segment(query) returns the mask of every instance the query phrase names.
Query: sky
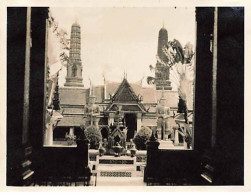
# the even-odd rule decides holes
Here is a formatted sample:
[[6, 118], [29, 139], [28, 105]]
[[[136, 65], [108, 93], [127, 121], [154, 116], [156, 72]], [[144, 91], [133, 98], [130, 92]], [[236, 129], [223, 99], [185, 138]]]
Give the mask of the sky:
[[[60, 7], [51, 7], [50, 10], [52, 15], [58, 23], [59, 27], [66, 30], [70, 39], [71, 25], [76, 21], [81, 25], [81, 54], [83, 69], [83, 80], [85, 87], [89, 87], [89, 79], [95, 85], [103, 85], [103, 74], [106, 80], [120, 82], [124, 76], [125, 71], [127, 75], [128, 82], [137, 82], [143, 78], [143, 83], [146, 87], [146, 80], [147, 76], [155, 75], [149, 69], [149, 65], [155, 66], [156, 60], [158, 37], [159, 30], [164, 26], [168, 32], [168, 40], [176, 39], [180, 41], [183, 47], [188, 41], [195, 45], [195, 8], [188, 7], [142, 8], [115, 8], [103, 7], [105, 8], [91, 7], [68, 8]], [[59, 60], [60, 46], [55, 35], [50, 30], [49, 35], [49, 63], [52, 64]], [[65, 81], [66, 67], [60, 71], [60, 76], [59, 85], [62, 87]]]

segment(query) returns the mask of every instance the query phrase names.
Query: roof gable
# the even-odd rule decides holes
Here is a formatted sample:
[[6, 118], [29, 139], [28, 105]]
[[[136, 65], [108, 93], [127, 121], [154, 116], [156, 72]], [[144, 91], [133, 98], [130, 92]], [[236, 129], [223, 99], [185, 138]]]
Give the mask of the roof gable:
[[113, 137], [119, 136], [121, 138], [125, 138], [125, 134], [118, 128], [116, 128], [111, 134], [112, 138]]
[[137, 103], [139, 101], [137, 96], [130, 85], [126, 79], [124, 79], [116, 91], [112, 98], [113, 101], [116, 102], [132, 102]]

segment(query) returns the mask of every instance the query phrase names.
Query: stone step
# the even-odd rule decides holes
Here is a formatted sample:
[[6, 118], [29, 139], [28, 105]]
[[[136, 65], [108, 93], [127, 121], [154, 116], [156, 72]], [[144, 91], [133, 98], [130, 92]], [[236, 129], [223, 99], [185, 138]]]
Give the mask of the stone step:
[[97, 168], [98, 171], [136, 171], [136, 166], [134, 165], [98, 165]]
[[144, 177], [120, 177], [116, 178], [112, 177], [98, 177], [96, 182], [96, 186], [146, 186], [146, 183], [144, 183], [143, 178]]

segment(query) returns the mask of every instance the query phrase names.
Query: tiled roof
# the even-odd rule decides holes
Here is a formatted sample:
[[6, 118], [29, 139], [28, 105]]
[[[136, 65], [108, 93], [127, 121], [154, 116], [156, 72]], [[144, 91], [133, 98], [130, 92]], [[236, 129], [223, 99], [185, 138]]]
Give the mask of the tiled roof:
[[63, 113], [64, 115], [67, 114], [84, 114], [84, 107], [82, 108], [68, 107], [63, 107], [65, 108], [61, 108], [63, 109]]
[[[178, 113], [180, 114], [176, 115], [175, 120], [184, 121], [184, 114], [182, 113]], [[190, 112], [188, 114], [188, 121], [191, 123], [193, 120], [193, 114], [194, 113]]]
[[[143, 96], [143, 103], [154, 103], [156, 102], [155, 89], [151, 88], [144, 88], [138, 83], [129, 83], [136, 95], [140, 95], [139, 94]], [[114, 94], [118, 88], [121, 83], [113, 82], [107, 82], [106, 87], [106, 97], [108, 98], [111, 96], [108, 94], [114, 95]]]
[[87, 95], [89, 90], [87, 89], [80, 88], [74, 87], [61, 87], [63, 88], [59, 88], [59, 92], [60, 104], [77, 105], [86, 105], [87, 103]]
[[156, 102], [156, 98], [155, 89], [151, 88], [141, 88], [141, 94], [143, 97], [143, 103], [154, 103]]
[[149, 126], [147, 127], [152, 126], [157, 126], [157, 119], [155, 118], [146, 118], [148, 119], [143, 119], [142, 122], [142, 126]]
[[[178, 105], [179, 97], [178, 92], [174, 91], [164, 91], [164, 97], [166, 100], [166, 104], [164, 104], [168, 107], [178, 107]], [[157, 101], [161, 99], [159, 98], [161, 98], [163, 93], [162, 90], [157, 90], [155, 91], [156, 95]]]
[[117, 101], [120, 102], [129, 102], [127, 101], [133, 102], [137, 102], [138, 98], [138, 97], [135, 93], [134, 89], [131, 86], [127, 80], [127, 79], [124, 78], [122, 82], [117, 89], [114, 95], [113, 96], [113, 100], [117, 102]]
[[64, 116], [61, 121], [60, 120], [57, 126], [60, 127], [79, 127], [80, 125], [84, 125], [84, 120], [83, 116]]
[[114, 95], [114, 94], [119, 86], [120, 84], [121, 83], [113, 82], [107, 82], [106, 87], [106, 97], [109, 98], [110, 98], [110, 95]]
[[104, 98], [104, 86], [97, 86], [93, 88], [93, 92], [96, 97], [96, 102], [103, 102]]
[[[73, 105], [86, 105], [88, 101], [89, 93], [89, 89], [78, 88], [70, 87], [72, 88], [67, 87], [59, 88], [60, 104], [66, 105], [64, 104]], [[140, 85], [141, 84], [135, 83], [130, 83], [131, 88], [132, 88], [136, 95], [142, 95], [143, 99], [142, 103], [157, 103], [157, 102], [162, 96], [162, 90], [156, 90], [153, 88], [145, 88]], [[174, 91], [164, 91], [164, 96], [166, 99], [166, 106], [171, 107], [177, 107], [178, 105], [178, 92]], [[114, 95], [118, 88], [121, 83], [113, 82], [107, 82], [106, 87], [106, 98], [109, 99], [110, 95], [108, 94]], [[93, 89], [94, 95], [97, 97], [96, 102], [100, 103], [103, 102], [104, 98], [104, 86], [102, 85], [100, 86], [95, 86]], [[154, 112], [155, 108], [151, 108], [149, 112]]]

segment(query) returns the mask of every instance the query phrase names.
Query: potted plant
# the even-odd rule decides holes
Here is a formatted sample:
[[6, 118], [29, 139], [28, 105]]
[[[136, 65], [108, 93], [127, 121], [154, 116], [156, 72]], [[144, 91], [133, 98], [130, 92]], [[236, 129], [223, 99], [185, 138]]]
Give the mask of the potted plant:
[[68, 133], [66, 133], [65, 136], [66, 140], [68, 144], [68, 145], [72, 145], [76, 139], [76, 136]]
[[103, 156], [106, 151], [107, 150], [103, 147], [102, 142], [100, 142], [99, 149], [99, 155], [102, 156]]
[[86, 136], [86, 137], [90, 142], [90, 149], [98, 149], [99, 147], [99, 143], [101, 142], [102, 138], [101, 132], [94, 126], [92, 125], [90, 126], [88, 126], [84, 132]]
[[143, 126], [140, 130], [136, 135], [133, 140], [133, 141], [135, 144], [137, 150], [146, 150], [146, 144], [149, 139], [150, 139], [152, 132], [152, 130], [150, 128], [146, 127]]
[[133, 145], [131, 149], [130, 148], [131, 157], [134, 157], [136, 155], [136, 151], [137, 151], [134, 144]]

